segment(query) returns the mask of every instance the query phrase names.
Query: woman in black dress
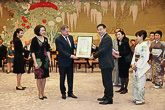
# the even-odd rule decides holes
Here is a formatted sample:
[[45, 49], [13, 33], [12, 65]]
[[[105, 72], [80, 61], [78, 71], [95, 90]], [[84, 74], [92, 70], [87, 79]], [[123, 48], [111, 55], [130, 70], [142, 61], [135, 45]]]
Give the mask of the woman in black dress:
[[45, 99], [47, 98], [44, 93], [45, 84], [46, 82], [46, 78], [49, 77], [49, 66], [51, 66], [50, 51], [49, 53], [50, 47], [48, 43], [48, 40], [45, 36], [44, 38], [46, 28], [44, 26], [40, 25], [39, 25], [35, 27], [34, 32], [37, 36], [32, 39], [31, 46], [31, 50], [32, 56], [35, 66], [35, 70], [41, 70], [40, 74], [41, 72], [42, 74], [37, 75], [36, 73], [35, 75], [35, 79], [37, 79], [37, 85], [39, 93], [39, 99], [43, 100], [45, 97]]
[[128, 80], [129, 74], [129, 70], [131, 61], [130, 63], [128, 63], [126, 62], [125, 57], [131, 52], [132, 52], [130, 47], [129, 44], [129, 38], [126, 37], [124, 32], [122, 31], [118, 31], [117, 36], [118, 46], [119, 56], [122, 56], [118, 59], [119, 75], [120, 79], [121, 77], [121, 86], [120, 90], [116, 91], [117, 92], [122, 92], [119, 94], [124, 94], [128, 92], [128, 89], [127, 89], [129, 78]]
[[24, 90], [25, 88], [26, 87], [22, 87], [21, 84], [21, 77], [24, 72], [25, 72], [24, 67], [24, 62], [23, 51], [23, 47], [22, 43], [20, 39], [23, 35], [23, 30], [20, 28], [18, 28], [14, 33], [13, 37], [14, 47], [15, 52], [14, 55], [14, 62], [13, 73], [16, 73], [17, 75], [17, 83], [16, 90]]

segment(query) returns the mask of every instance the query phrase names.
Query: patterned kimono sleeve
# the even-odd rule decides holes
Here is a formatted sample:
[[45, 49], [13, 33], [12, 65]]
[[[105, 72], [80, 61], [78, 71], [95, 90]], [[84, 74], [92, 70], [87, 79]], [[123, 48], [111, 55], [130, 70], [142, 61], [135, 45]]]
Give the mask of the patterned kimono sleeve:
[[137, 64], [136, 67], [141, 69], [145, 66], [149, 59], [149, 47], [147, 45], [143, 45], [141, 50], [140, 53], [140, 57], [138, 61], [137, 60]]
[[149, 51], [152, 52], [153, 42], [152, 42], [149, 48]]
[[161, 50], [162, 48], [162, 53], [160, 54], [161, 60], [162, 62], [164, 58], [164, 50], [165, 48], [162, 42]]
[[165, 64], [165, 42], [163, 41], [162, 40], [163, 48], [163, 52], [164, 50], [163, 55], [163, 60]]
[[135, 50], [132, 58], [131, 65], [135, 65], [135, 56], [136, 48], [135, 46]]
[[162, 61], [164, 61], [165, 63], [165, 42], [163, 41], [161, 41], [162, 46], [161, 44], [162, 53], [160, 54], [161, 60]]

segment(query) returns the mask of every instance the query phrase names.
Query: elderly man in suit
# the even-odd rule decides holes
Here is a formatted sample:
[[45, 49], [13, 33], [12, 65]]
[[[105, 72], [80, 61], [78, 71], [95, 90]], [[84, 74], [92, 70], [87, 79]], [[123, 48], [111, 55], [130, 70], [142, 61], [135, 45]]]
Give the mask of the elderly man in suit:
[[6, 59], [7, 51], [7, 47], [2, 44], [3, 42], [3, 40], [0, 35], [0, 67], [2, 67], [2, 61], [5, 57]]
[[73, 94], [73, 61], [74, 63], [73, 59], [78, 59], [74, 54], [74, 50], [75, 48], [74, 43], [73, 36], [69, 35], [69, 27], [64, 25], [64, 26], [61, 27], [61, 34], [60, 36], [56, 38], [55, 42], [56, 46], [56, 50], [57, 50], [59, 54], [58, 55], [59, 72], [60, 76], [60, 88], [62, 96], [62, 99], [66, 99], [66, 88], [64, 84], [65, 84], [65, 77], [67, 74], [68, 90], [68, 97], [74, 98], [78, 98]]
[[100, 24], [97, 26], [98, 34], [101, 36], [100, 41], [99, 47], [97, 47], [94, 45], [91, 47], [96, 51], [98, 51], [95, 55], [90, 57], [89, 59], [94, 59], [98, 58], [99, 60], [99, 68], [101, 69], [103, 85], [105, 89], [104, 92], [104, 96], [101, 98], [96, 99], [99, 101], [102, 101], [98, 103], [101, 104], [113, 104], [113, 93], [112, 76], [112, 71], [114, 67], [114, 61], [113, 56], [120, 58], [119, 57], [118, 53], [117, 53], [113, 50], [112, 49], [113, 46], [111, 37], [107, 34], [106, 30], [106, 26], [104, 24]]

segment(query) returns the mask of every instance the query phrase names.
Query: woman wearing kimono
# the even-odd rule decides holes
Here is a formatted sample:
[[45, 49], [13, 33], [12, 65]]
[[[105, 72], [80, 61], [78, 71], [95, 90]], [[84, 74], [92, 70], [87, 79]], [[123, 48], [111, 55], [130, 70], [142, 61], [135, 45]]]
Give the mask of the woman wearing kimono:
[[146, 42], [143, 42], [147, 35], [147, 32], [143, 30], [139, 31], [135, 34], [136, 38], [136, 39], [138, 43], [135, 48], [134, 54], [132, 59], [131, 66], [132, 64], [133, 74], [133, 82], [132, 95], [134, 99], [134, 103], [137, 105], [146, 103], [145, 102], [145, 89], [146, 77], [146, 73], [149, 69], [150, 67], [148, 63], [149, 57], [149, 48]]
[[163, 44], [160, 40], [162, 36], [162, 32], [160, 31], [156, 31], [155, 34], [155, 41], [151, 44], [150, 51], [152, 54], [152, 58], [150, 62], [152, 65], [152, 81], [155, 85], [154, 88], [161, 88], [163, 85], [164, 67], [164, 61], [163, 63], [164, 54], [164, 48]]
[[[155, 41], [155, 32], [150, 32], [150, 36], [149, 34], [150, 39], [147, 41], [146, 42], [149, 48], [150, 48], [151, 44], [151, 43]], [[151, 68], [150, 69], [150, 73], [148, 73], [146, 77], [147, 77], [146, 80], [147, 81], [152, 81], [152, 67], [150, 63]], [[150, 55], [151, 56], [151, 52]], [[151, 59], [151, 57], [149, 58]]]

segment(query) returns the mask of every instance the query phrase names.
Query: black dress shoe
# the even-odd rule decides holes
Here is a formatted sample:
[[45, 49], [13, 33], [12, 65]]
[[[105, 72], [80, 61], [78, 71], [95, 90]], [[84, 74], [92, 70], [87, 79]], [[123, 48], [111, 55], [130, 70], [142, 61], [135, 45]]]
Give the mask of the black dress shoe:
[[66, 99], [66, 94], [62, 94], [62, 99]]
[[114, 92], [121, 92], [125, 89], [121, 89], [117, 91]]
[[21, 88], [26, 89], [26, 87], [23, 87]]
[[98, 103], [104, 105], [109, 104], [113, 104], [113, 99], [108, 99], [106, 100], [102, 101], [104, 102], [100, 102]]
[[75, 98], [76, 98], [78, 97], [73, 94], [68, 94], [68, 97]]
[[42, 97], [45, 99], [47, 99], [47, 97], [45, 96]]
[[146, 79], [146, 81], [152, 81], [152, 79]]
[[88, 68], [92, 68], [92, 66], [88, 66]]
[[16, 85], [16, 90], [24, 90], [26, 89], [22, 87], [22, 89], [17, 87]]
[[103, 101], [107, 99], [105, 96], [101, 98], [96, 99], [99, 101]]
[[44, 100], [44, 97], [40, 97], [42, 98], [39, 97], [40, 101], [41, 100]]
[[29, 69], [27, 73], [30, 74], [30, 70]]
[[128, 89], [124, 89], [120, 94], [126, 94], [128, 91]]
[[7, 71], [7, 75], [8, 74], [11, 72], [6, 70]]

